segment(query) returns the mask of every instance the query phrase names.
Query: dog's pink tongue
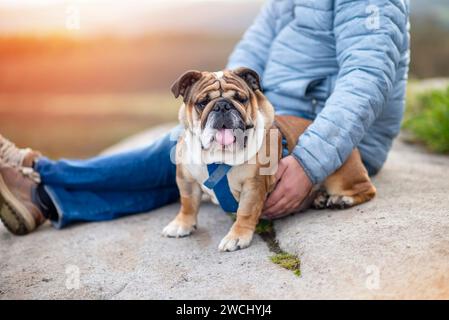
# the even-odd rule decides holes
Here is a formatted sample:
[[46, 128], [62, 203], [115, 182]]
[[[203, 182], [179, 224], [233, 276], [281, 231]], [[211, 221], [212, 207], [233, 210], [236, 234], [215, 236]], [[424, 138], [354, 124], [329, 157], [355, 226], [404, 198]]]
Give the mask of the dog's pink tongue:
[[225, 146], [232, 144], [234, 141], [234, 136], [232, 130], [233, 129], [221, 129], [219, 130], [218, 130], [215, 137], [217, 142], [222, 145]]

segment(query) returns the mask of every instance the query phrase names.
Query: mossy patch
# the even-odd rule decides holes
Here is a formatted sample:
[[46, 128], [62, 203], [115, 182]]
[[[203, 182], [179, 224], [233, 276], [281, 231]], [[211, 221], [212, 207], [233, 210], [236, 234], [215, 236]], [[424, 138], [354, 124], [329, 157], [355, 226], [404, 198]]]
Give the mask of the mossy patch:
[[281, 253], [280, 253], [270, 257], [271, 261], [285, 269], [292, 271], [296, 276], [300, 276], [301, 275], [300, 266], [300, 262], [299, 258], [295, 255], [289, 253], [283, 252]]
[[256, 228], [256, 233], [260, 235], [262, 239], [266, 242], [268, 247], [271, 252], [275, 253], [275, 255], [271, 256], [270, 260], [274, 263], [285, 269], [292, 271], [296, 276], [301, 276], [300, 265], [300, 259], [296, 255], [286, 252], [282, 250], [276, 238], [276, 234], [274, 229], [273, 222], [268, 220], [260, 220], [260, 221]]
[[261, 219], [256, 227], [256, 232], [257, 234], [266, 233], [271, 233], [273, 230], [273, 225], [272, 221]]
[[[295, 255], [284, 251], [280, 246], [277, 240], [273, 222], [270, 220], [261, 219], [256, 227], [255, 233], [257, 233], [264, 241], [267, 245], [270, 251], [275, 254], [269, 258], [275, 264], [287, 270], [292, 271], [295, 276], [301, 276], [300, 265], [300, 259]], [[236, 214], [228, 214], [234, 222], [236, 219]]]

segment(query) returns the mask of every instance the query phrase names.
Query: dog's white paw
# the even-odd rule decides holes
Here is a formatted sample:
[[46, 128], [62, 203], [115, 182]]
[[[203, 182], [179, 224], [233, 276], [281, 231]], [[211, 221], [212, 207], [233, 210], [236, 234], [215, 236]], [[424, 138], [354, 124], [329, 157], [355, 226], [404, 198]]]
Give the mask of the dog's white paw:
[[351, 207], [354, 205], [354, 198], [350, 196], [345, 196], [333, 195], [332, 197], [331, 195], [327, 201], [327, 208], [334, 209], [343, 209]]
[[247, 248], [250, 244], [253, 236], [253, 232], [247, 232], [243, 234], [238, 235], [231, 231], [222, 239], [219, 245], [219, 249], [220, 251], [229, 252], [235, 251], [241, 249]]
[[196, 225], [194, 224], [184, 224], [175, 219], [175, 220], [172, 221], [163, 229], [162, 234], [167, 237], [176, 237], [176, 238], [188, 236], [196, 229]]

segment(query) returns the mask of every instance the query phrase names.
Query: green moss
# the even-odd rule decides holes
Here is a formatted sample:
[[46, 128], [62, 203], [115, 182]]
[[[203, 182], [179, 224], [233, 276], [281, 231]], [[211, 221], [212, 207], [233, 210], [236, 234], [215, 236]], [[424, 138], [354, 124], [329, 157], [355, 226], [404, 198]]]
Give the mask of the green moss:
[[[274, 263], [287, 270], [292, 271], [298, 278], [301, 274], [300, 267], [300, 260], [296, 255], [288, 253], [281, 249], [280, 245], [276, 239], [276, 235], [273, 223], [271, 220], [267, 220], [261, 219], [256, 227], [255, 232], [264, 240], [268, 247], [271, 252], [276, 255], [271, 256], [270, 260]], [[235, 215], [230, 215], [235, 221]]]
[[449, 88], [446, 90], [434, 90], [417, 95], [414, 99], [409, 99], [407, 106], [407, 111], [403, 127], [412, 134], [412, 141], [423, 142], [432, 152], [445, 153], [449, 153]]
[[261, 220], [257, 226], [256, 231], [266, 243], [268, 247], [271, 252], [275, 253], [275, 255], [271, 256], [270, 260], [274, 263], [285, 269], [292, 271], [298, 278], [301, 274], [300, 267], [300, 260], [296, 255], [288, 253], [281, 249], [280, 245], [276, 239], [276, 234], [274, 229], [273, 222], [269, 220]]
[[276, 264], [285, 269], [292, 271], [296, 276], [300, 276], [301, 275], [300, 266], [300, 259], [295, 255], [289, 253], [283, 252], [270, 257], [271, 261]]
[[261, 219], [256, 227], [256, 231], [254, 231], [258, 234], [267, 233], [272, 233], [273, 231], [273, 225], [272, 221], [268, 220], [262, 220]]

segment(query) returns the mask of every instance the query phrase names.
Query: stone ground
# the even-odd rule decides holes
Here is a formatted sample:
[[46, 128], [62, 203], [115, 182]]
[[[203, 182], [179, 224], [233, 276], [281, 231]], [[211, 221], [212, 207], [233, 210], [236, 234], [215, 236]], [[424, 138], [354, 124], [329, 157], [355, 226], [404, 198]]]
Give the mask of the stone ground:
[[[58, 231], [47, 225], [30, 235], [23, 237], [12, 236], [0, 226], [0, 299], [76, 299], [313, 299], [354, 298], [358, 299], [449, 298], [449, 157], [430, 155], [417, 146], [406, 145], [398, 139], [383, 170], [374, 180], [379, 195], [373, 201], [355, 208], [341, 211], [309, 211], [276, 221], [275, 228], [282, 248], [300, 256], [302, 276], [298, 277], [272, 263], [267, 245], [256, 235], [251, 248], [233, 253], [222, 253], [217, 250], [219, 242], [232, 224], [232, 219], [212, 204], [203, 204], [200, 214], [199, 228], [193, 236], [180, 239], [168, 239], [161, 236], [161, 229], [176, 215], [179, 205], [173, 204], [150, 213], [136, 215], [110, 222], [80, 224]], [[166, 128], [160, 128], [129, 140], [117, 147], [121, 149], [146, 143]]]

